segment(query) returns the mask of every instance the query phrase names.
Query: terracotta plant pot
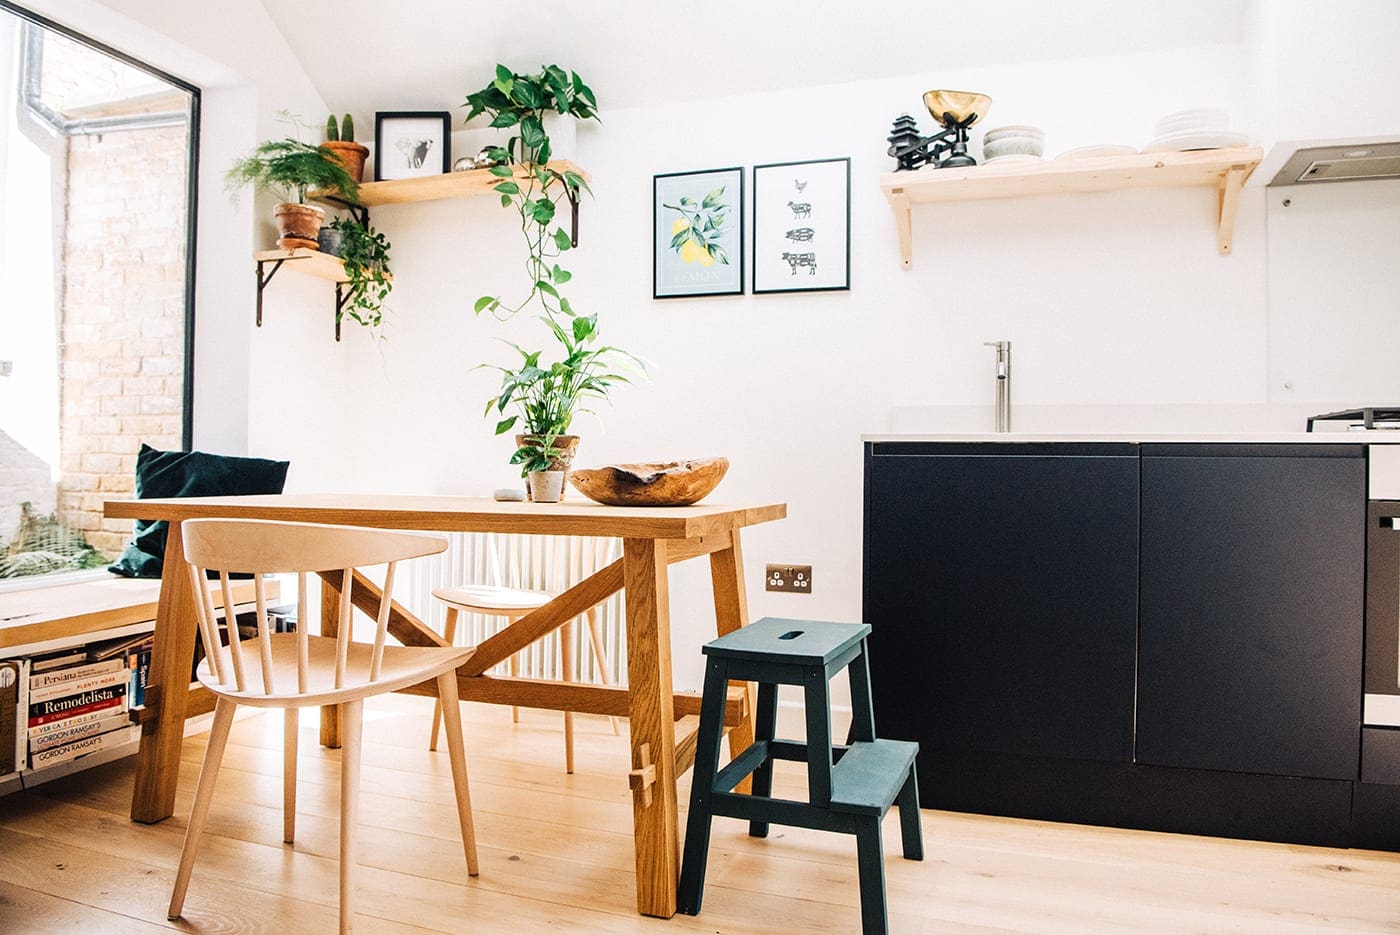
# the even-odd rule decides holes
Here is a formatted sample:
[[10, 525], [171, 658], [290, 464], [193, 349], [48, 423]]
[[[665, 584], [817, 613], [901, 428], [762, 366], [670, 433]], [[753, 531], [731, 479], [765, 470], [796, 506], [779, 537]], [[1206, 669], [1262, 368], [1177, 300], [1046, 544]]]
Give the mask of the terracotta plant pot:
[[321, 148], [325, 149], [332, 153], [355, 181], [359, 183], [363, 178], [364, 167], [369, 153], [368, 148], [359, 143], [352, 141], [328, 141], [320, 144]]
[[[554, 439], [553, 447], [564, 452], [564, 456], [550, 460], [550, 470], [568, 472], [578, 448], [580, 437], [576, 435], [559, 435]], [[538, 436], [518, 434], [515, 437], [517, 448], [539, 444], [541, 440]], [[527, 493], [531, 489], [527, 483]]]
[[274, 213], [277, 220], [280, 236], [278, 244], [285, 249], [300, 247], [317, 248], [319, 232], [325, 217], [324, 209], [311, 205], [291, 203], [283, 203], [276, 206]]

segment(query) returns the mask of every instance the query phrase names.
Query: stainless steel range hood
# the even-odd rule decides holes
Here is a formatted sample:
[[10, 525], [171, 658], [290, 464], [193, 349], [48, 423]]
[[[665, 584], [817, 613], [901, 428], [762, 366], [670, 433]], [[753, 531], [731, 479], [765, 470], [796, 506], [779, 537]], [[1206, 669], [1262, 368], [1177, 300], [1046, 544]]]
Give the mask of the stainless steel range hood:
[[1400, 133], [1390, 138], [1295, 142], [1281, 142], [1272, 148], [1261, 169], [1274, 171], [1266, 186], [1275, 187], [1316, 184], [1323, 182], [1362, 181], [1400, 178]]

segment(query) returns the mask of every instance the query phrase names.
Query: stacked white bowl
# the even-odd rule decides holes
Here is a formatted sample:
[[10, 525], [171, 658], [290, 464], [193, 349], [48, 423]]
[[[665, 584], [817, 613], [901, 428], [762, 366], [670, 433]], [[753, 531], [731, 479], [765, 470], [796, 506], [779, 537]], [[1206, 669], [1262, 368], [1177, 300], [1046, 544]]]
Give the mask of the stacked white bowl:
[[1246, 134], [1229, 131], [1229, 118], [1227, 113], [1218, 109], [1206, 108], [1179, 111], [1165, 116], [1157, 121], [1154, 127], [1155, 138], [1144, 147], [1144, 152], [1206, 149], [1246, 145], [1248, 139]]
[[983, 150], [985, 162], [1038, 160], [1044, 152], [1045, 131], [1037, 127], [1016, 125], [1000, 127], [986, 131], [983, 138]]

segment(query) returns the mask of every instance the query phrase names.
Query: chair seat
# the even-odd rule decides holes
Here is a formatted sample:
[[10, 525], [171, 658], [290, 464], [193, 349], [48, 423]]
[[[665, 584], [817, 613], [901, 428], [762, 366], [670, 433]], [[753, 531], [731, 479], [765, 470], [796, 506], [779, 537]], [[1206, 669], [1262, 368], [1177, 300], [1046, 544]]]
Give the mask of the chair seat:
[[[385, 645], [379, 679], [370, 684], [368, 677], [373, 644], [350, 642], [343, 688], [335, 689], [336, 641], [333, 637], [309, 636], [308, 692], [298, 692], [297, 633], [283, 633], [270, 636], [274, 694], [265, 693], [256, 640], [244, 640], [244, 677], [249, 690], [240, 692], [221, 685], [212, 675], [208, 657], [202, 661], [197, 672], [197, 680], [217, 696], [227, 697], [241, 704], [266, 707], [315, 706], [334, 704], [397, 690], [432, 679], [462, 663], [474, 653], [476, 647], [412, 647]], [[220, 647], [221, 663], [230, 673], [232, 664], [229, 647]]]
[[448, 604], [469, 612], [490, 613], [529, 611], [543, 606], [555, 597], [550, 592], [483, 585], [466, 586], [434, 589], [432, 593], [434, 597]]

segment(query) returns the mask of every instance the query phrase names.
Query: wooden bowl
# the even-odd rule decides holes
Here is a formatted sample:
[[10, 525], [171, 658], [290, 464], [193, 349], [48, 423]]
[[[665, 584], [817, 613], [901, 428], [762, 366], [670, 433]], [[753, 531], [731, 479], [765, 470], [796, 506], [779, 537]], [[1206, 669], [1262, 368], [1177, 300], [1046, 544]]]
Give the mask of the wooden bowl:
[[684, 506], [694, 504], [710, 493], [724, 476], [729, 465], [727, 458], [715, 457], [681, 461], [607, 465], [599, 468], [571, 470], [568, 477], [573, 486], [590, 499], [606, 505], [623, 506]]

